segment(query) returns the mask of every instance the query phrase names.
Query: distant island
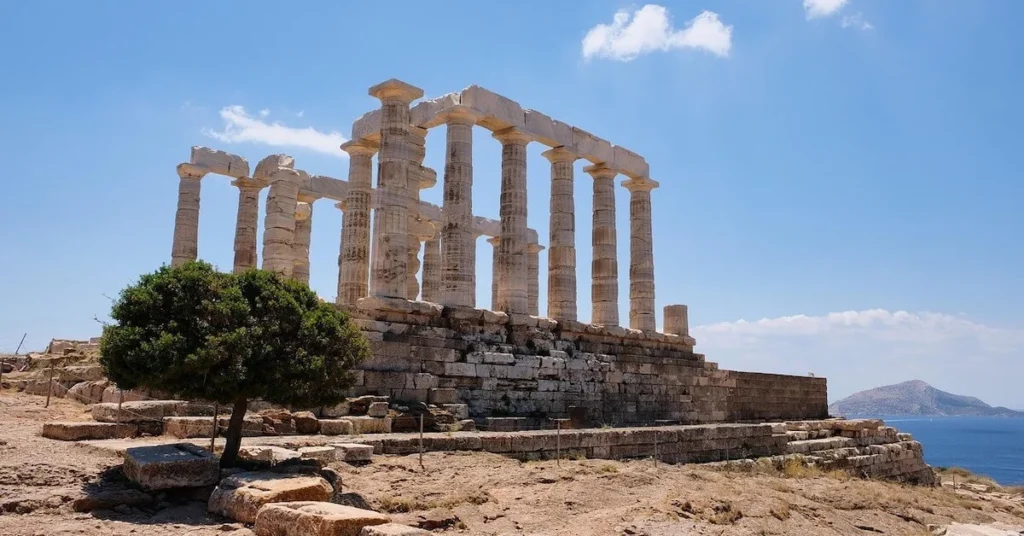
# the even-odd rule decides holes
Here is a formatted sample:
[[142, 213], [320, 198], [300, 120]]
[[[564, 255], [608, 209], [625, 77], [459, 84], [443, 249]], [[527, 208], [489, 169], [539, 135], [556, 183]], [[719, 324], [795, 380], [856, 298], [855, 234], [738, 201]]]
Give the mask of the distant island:
[[953, 394], [935, 388], [920, 380], [913, 380], [897, 384], [879, 387], [859, 392], [829, 405], [829, 413], [833, 415], [852, 416], [991, 416], [1024, 417], [1024, 413], [1003, 407], [994, 407], [974, 397]]

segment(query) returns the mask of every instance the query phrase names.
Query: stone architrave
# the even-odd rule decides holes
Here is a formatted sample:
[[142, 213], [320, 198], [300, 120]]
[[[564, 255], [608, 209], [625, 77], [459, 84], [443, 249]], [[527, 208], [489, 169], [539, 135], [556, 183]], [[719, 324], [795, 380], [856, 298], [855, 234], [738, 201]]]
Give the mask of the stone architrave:
[[593, 177], [592, 274], [591, 296], [592, 302], [592, 316], [591, 323], [600, 325], [619, 326], [617, 241], [614, 179], [618, 172], [602, 164], [586, 166], [583, 170]]
[[499, 252], [499, 237], [496, 236], [490, 237], [486, 240], [492, 247], [492, 273], [491, 296], [491, 310], [497, 310], [498, 304], [498, 282]]
[[527, 270], [528, 274], [527, 295], [527, 300], [528, 314], [535, 316], [539, 316], [539, 253], [545, 248], [537, 243], [529, 243], [527, 250]]
[[316, 197], [299, 193], [295, 216], [295, 237], [293, 249], [294, 260], [293, 277], [297, 280], [309, 284], [310, 267], [309, 254], [311, 235], [313, 211], [312, 207]]
[[630, 210], [630, 328], [648, 331], [656, 331], [655, 300], [651, 192], [655, 188], [659, 186], [658, 182], [645, 177], [634, 177], [621, 182], [631, 193]]
[[576, 154], [562, 147], [557, 147], [541, 154], [551, 162], [551, 186], [548, 267], [548, 289], [547, 316], [556, 320], [577, 320], [577, 295], [574, 199], [573, 188], [573, 164], [578, 158]]
[[257, 231], [259, 212], [259, 199], [260, 191], [266, 186], [266, 182], [243, 177], [237, 179], [231, 183], [239, 189], [239, 196], [234, 245], [234, 254], [233, 273], [239, 273], [258, 266], [257, 259]]
[[527, 287], [527, 154], [527, 145], [532, 139], [522, 131], [514, 128], [509, 128], [494, 133], [494, 137], [502, 143], [501, 193], [500, 198], [500, 218], [498, 286], [498, 310], [503, 312], [524, 314], [528, 312]]
[[438, 230], [439, 222], [432, 222], [431, 225], [435, 227], [433, 236], [424, 242], [422, 277], [422, 301], [437, 302], [441, 299], [441, 245], [440, 234]]
[[471, 306], [475, 304], [475, 240], [473, 228], [474, 224], [472, 201], [473, 176], [472, 153], [472, 127], [480, 118], [480, 114], [464, 106], [455, 106], [446, 111], [443, 118], [447, 126], [446, 139], [446, 157], [443, 181], [443, 201], [441, 221], [441, 303], [454, 306]]
[[376, 144], [366, 140], [351, 140], [340, 147], [350, 155], [349, 164], [348, 189], [344, 202], [335, 205], [343, 211], [343, 220], [339, 259], [339, 279], [336, 302], [341, 305], [354, 306], [359, 299], [368, 296], [368, 289], [370, 258], [370, 229], [372, 182], [372, 158], [378, 148]]
[[376, 297], [409, 298], [407, 280], [409, 251], [408, 240], [409, 195], [409, 177], [412, 167], [409, 106], [412, 101], [423, 96], [422, 90], [399, 80], [391, 79], [370, 88], [369, 94], [381, 101], [381, 135], [379, 155], [379, 171], [373, 231], [373, 248], [371, 254], [370, 295]]
[[263, 241], [263, 259], [262, 268], [288, 277], [292, 277], [294, 265], [295, 215], [302, 174], [294, 169], [279, 168], [271, 173], [269, 177], [271, 186], [267, 196]]
[[171, 267], [178, 266], [197, 259], [198, 253], [198, 233], [201, 180], [207, 173], [206, 169], [190, 164], [184, 163], [177, 166], [177, 172], [179, 176], [178, 200], [177, 205], [173, 238]]

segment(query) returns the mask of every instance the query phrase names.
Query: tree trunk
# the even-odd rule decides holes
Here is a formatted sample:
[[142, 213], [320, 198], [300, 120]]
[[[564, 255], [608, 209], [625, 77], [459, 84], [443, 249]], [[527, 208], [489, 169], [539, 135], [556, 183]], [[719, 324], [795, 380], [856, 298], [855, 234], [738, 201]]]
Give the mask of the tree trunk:
[[241, 444], [243, 421], [247, 408], [247, 399], [240, 399], [235, 401], [229, 422], [229, 426], [225, 432], [226, 442], [225, 447], [220, 459], [220, 465], [225, 468], [234, 466]]

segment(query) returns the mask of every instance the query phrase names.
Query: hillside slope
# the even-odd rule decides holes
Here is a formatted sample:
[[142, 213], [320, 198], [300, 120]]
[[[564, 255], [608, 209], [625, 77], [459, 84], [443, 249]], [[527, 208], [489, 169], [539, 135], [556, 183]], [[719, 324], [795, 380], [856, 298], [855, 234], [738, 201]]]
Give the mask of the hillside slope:
[[882, 416], [901, 415], [942, 416], [1017, 416], [1024, 417], [1024, 413], [1001, 407], [993, 407], [974, 397], [953, 394], [935, 388], [920, 380], [913, 380], [897, 384], [884, 386], [859, 392], [828, 406], [830, 414], [847, 416], [856, 415]]

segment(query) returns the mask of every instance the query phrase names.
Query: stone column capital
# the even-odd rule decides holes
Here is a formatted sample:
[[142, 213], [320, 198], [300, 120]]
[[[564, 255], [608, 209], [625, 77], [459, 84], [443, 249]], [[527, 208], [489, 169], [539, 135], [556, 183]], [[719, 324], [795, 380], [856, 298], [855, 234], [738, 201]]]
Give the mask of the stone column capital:
[[492, 136], [504, 145], [525, 145], [534, 139], [529, 134], [515, 127], [511, 127], [494, 132]]
[[643, 177], [633, 177], [622, 181], [621, 185], [631, 192], [649, 192], [660, 186], [660, 183], [649, 178]]
[[618, 171], [609, 167], [605, 164], [592, 164], [583, 168], [584, 172], [590, 175], [595, 179], [613, 179], [618, 175]]
[[531, 243], [527, 245], [527, 252], [533, 254], [538, 254], [546, 248], [539, 244], [535, 243]]
[[199, 180], [209, 173], [206, 168], [188, 163], [183, 163], [178, 165], [176, 169], [180, 179], [185, 180]]
[[457, 105], [446, 109], [439, 113], [437, 117], [442, 120], [447, 124], [475, 125], [479, 120], [483, 118], [483, 114], [465, 105]]
[[493, 236], [488, 238], [487, 237], [486, 242], [487, 242], [494, 247], [498, 247], [500, 241], [500, 237], [498, 236]]
[[269, 185], [266, 180], [255, 179], [248, 177], [239, 177], [231, 182], [231, 185], [243, 190], [247, 189], [252, 190], [261, 190]]
[[377, 98], [383, 102], [399, 102], [407, 104], [424, 96], [424, 91], [417, 87], [397, 79], [390, 79], [386, 81], [369, 88], [368, 93], [371, 96]]
[[561, 145], [560, 147], [556, 147], [543, 152], [542, 155], [552, 163], [564, 162], [571, 163], [579, 159], [577, 154]]
[[379, 145], [374, 141], [366, 139], [356, 139], [344, 143], [339, 147], [351, 156], [366, 156], [371, 157], [379, 150]]

